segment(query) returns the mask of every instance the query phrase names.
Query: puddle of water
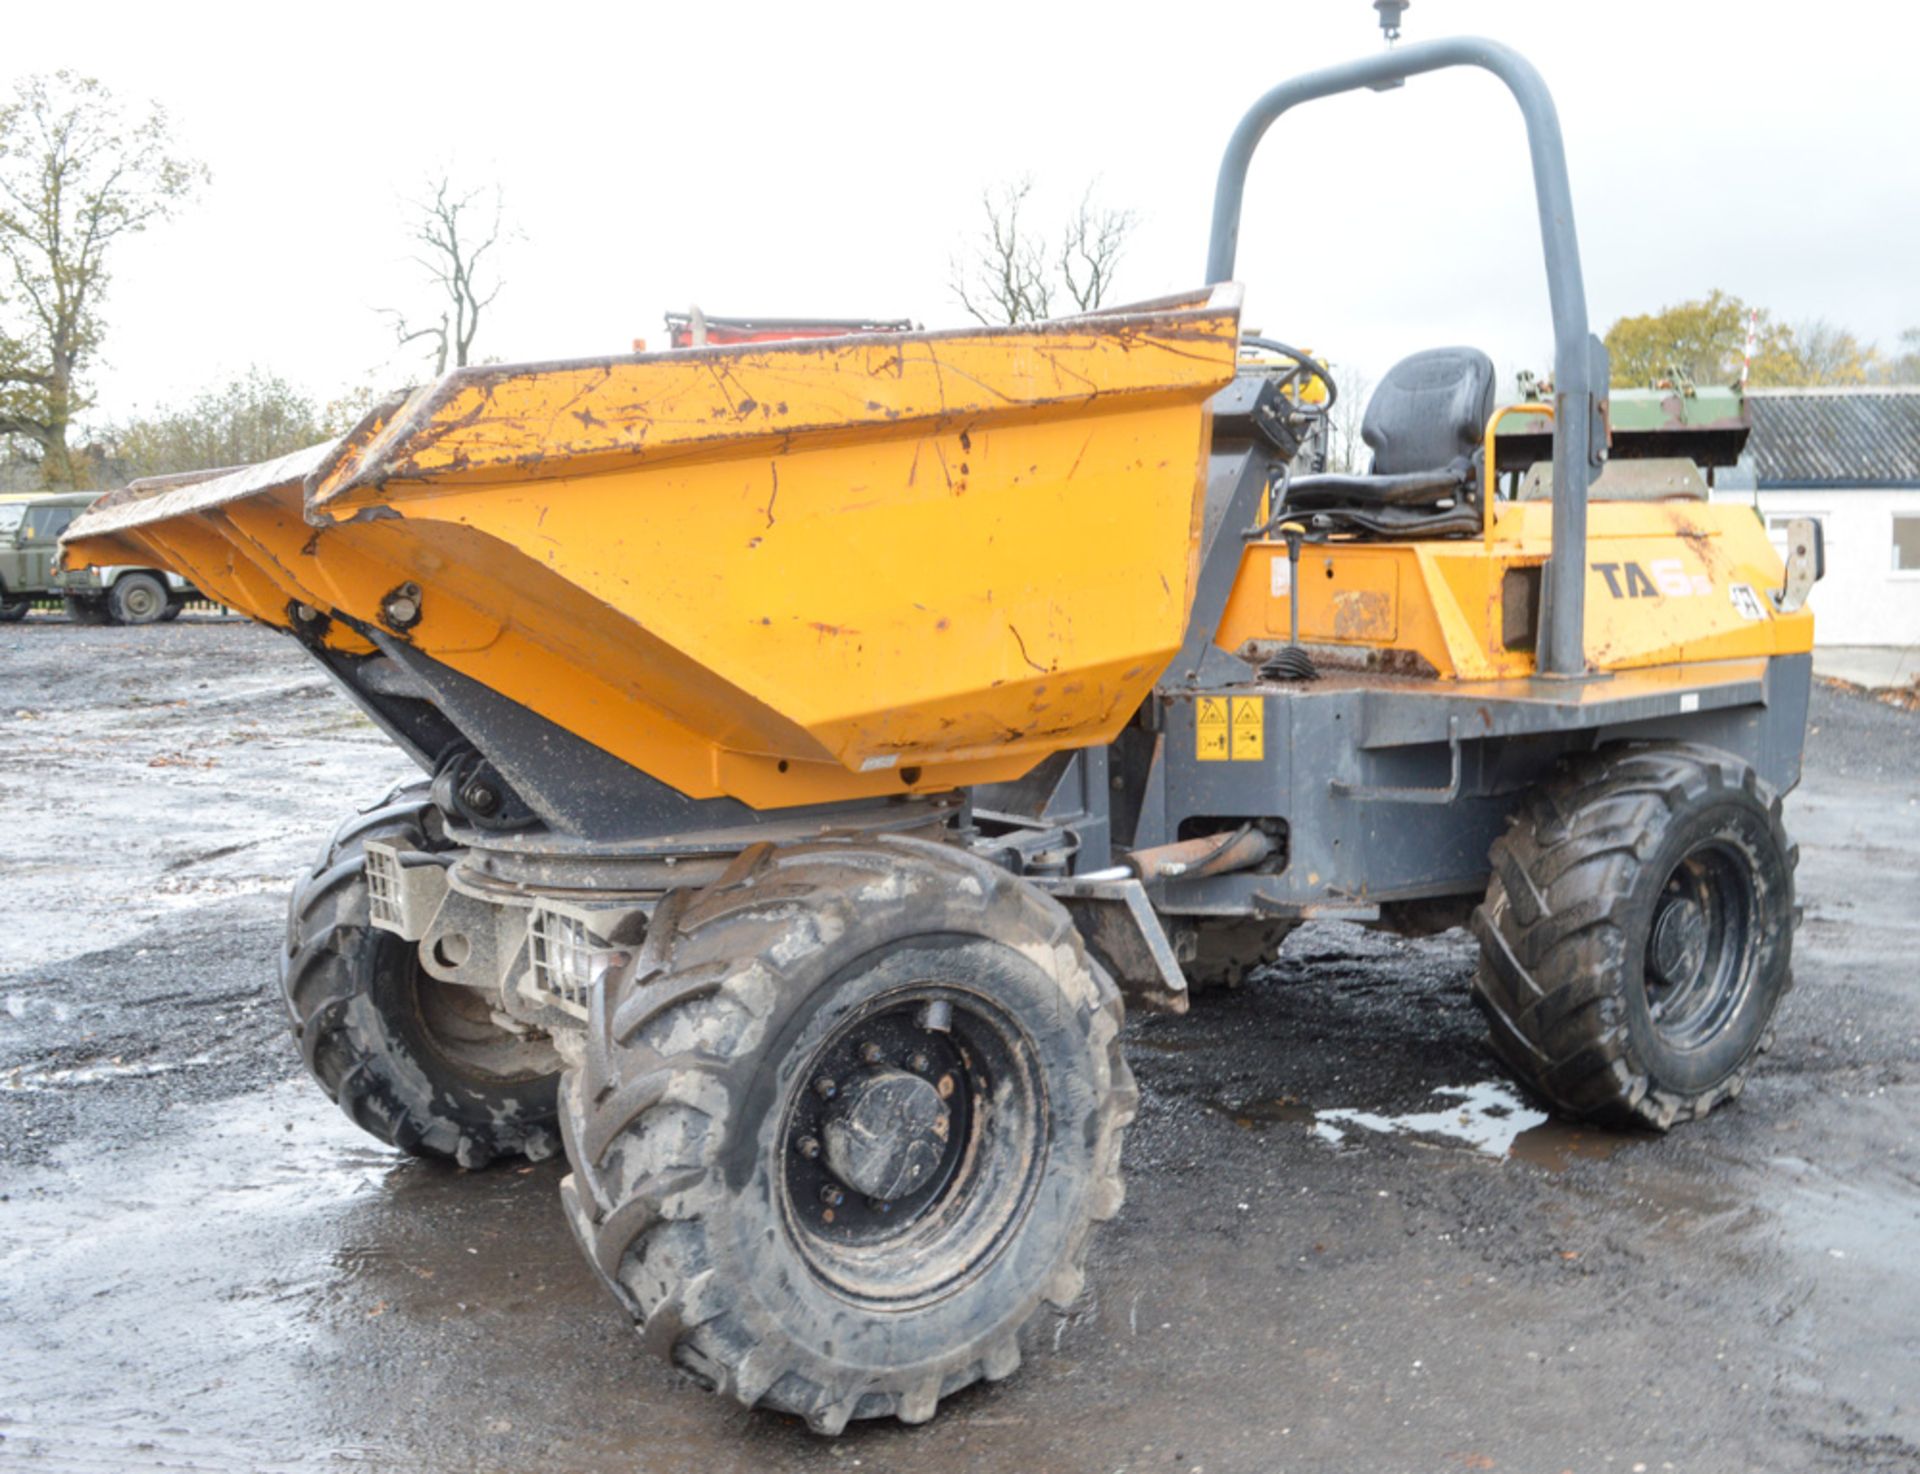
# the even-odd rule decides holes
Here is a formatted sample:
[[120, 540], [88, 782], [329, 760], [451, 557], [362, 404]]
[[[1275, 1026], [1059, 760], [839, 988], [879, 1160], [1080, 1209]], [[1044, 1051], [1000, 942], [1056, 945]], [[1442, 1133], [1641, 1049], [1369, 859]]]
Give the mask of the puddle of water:
[[[240, 1420], [249, 1412], [263, 1439], [241, 1457], [216, 1439], [188, 1450], [220, 1467], [270, 1467], [299, 1440], [273, 1431], [300, 1427], [307, 1366], [337, 1340], [340, 1322], [372, 1313], [336, 1272], [329, 1255], [347, 1236], [399, 1238], [384, 1211], [408, 1177], [447, 1178], [365, 1140], [315, 1091], [301, 1082], [205, 1109], [186, 1131], [166, 1132], [159, 1150], [134, 1142], [104, 1152], [85, 1142], [64, 1149], [57, 1167], [24, 1171], [8, 1184], [0, 1282], [0, 1404], [19, 1422], [7, 1435], [12, 1447], [23, 1425], [44, 1424], [48, 1449], [87, 1451], [93, 1437], [101, 1467], [145, 1466], [146, 1459], [105, 1457], [178, 1430], [181, 1418]], [[25, 1089], [78, 1083], [91, 1071], [49, 1071]], [[373, 1298], [398, 1301], [394, 1285], [382, 1282]], [[152, 1065], [122, 1067], [119, 1074], [157, 1073]]]
[[479, 1174], [403, 1157], [364, 1137], [304, 1079], [161, 1119], [147, 1139], [69, 1144], [53, 1166], [14, 1173], [0, 1202], [0, 1447], [14, 1458], [101, 1470], [373, 1468], [423, 1474], [452, 1470], [538, 1468], [564, 1474], [613, 1468], [747, 1474], [770, 1467], [767, 1449], [804, 1434], [710, 1397], [646, 1356], [569, 1238], [555, 1191], [561, 1164], [501, 1165]]
[[1312, 1124], [1315, 1113], [1311, 1107], [1290, 1096], [1283, 1096], [1275, 1098], [1255, 1100], [1234, 1104], [1218, 1101], [1212, 1102], [1214, 1108], [1233, 1119], [1236, 1125], [1246, 1128], [1276, 1124]]
[[1513, 1158], [1552, 1172], [1563, 1172], [1575, 1160], [1608, 1160], [1623, 1147], [1641, 1138], [1635, 1134], [1601, 1129], [1596, 1127], [1549, 1119], [1545, 1123], [1520, 1133], [1513, 1142], [1511, 1152]]
[[1257, 1129], [1276, 1124], [1305, 1126], [1314, 1137], [1334, 1147], [1344, 1143], [1355, 1131], [1433, 1139], [1462, 1146], [1479, 1155], [1520, 1161], [1550, 1171], [1563, 1171], [1573, 1160], [1605, 1160], [1637, 1137], [1558, 1121], [1526, 1102], [1506, 1082], [1488, 1081], [1460, 1087], [1445, 1087], [1432, 1092], [1443, 1103], [1430, 1110], [1391, 1115], [1354, 1108], [1316, 1108], [1289, 1095], [1239, 1102], [1214, 1100], [1212, 1106], [1244, 1129]]
[[[283, 894], [288, 879], [310, 861], [313, 845], [339, 822], [344, 795], [378, 795], [398, 756], [376, 735], [336, 746], [302, 745], [319, 765], [289, 784], [285, 763], [259, 743], [257, 752], [233, 745], [230, 726], [211, 728], [199, 716], [169, 741], [191, 752], [219, 753], [221, 766], [209, 773], [174, 766], [151, 767], [150, 715], [140, 715], [142, 742], [87, 752], [47, 790], [54, 808], [80, 806], [98, 830], [135, 836], [117, 849], [110, 867], [76, 860], [71, 851], [29, 824], [9, 860], [7, 897], [13, 914], [44, 918], [45, 926], [0, 929], [0, 976], [41, 972], [51, 961], [131, 942], [151, 925], [213, 903]], [[177, 814], [191, 801], [196, 817], [191, 848], [175, 839]], [[84, 728], [101, 707], [90, 707], [67, 714]], [[13, 755], [0, 739], [0, 765]], [[13, 817], [31, 817], [16, 802]]]
[[1315, 1134], [1338, 1144], [1352, 1127], [1376, 1133], [1440, 1138], [1461, 1143], [1477, 1153], [1505, 1159], [1518, 1136], [1547, 1122], [1547, 1114], [1527, 1104], [1505, 1082], [1489, 1081], [1462, 1087], [1443, 1087], [1432, 1092], [1436, 1098], [1454, 1102], [1434, 1110], [1390, 1116], [1354, 1109], [1325, 1109], [1316, 1112]]

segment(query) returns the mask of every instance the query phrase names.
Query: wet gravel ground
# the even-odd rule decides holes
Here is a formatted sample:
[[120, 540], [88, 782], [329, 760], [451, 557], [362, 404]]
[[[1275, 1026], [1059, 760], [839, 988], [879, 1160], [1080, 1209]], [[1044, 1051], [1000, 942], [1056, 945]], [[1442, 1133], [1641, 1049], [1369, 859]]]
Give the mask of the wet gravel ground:
[[286, 643], [238, 623], [198, 617], [147, 630], [82, 629], [39, 615], [0, 636], [0, 1467], [57, 1469], [774, 1470], [1042, 1471], [1914, 1470], [1920, 1460], [1920, 716], [1822, 689], [1816, 696], [1805, 785], [1790, 803], [1806, 916], [1776, 1048], [1738, 1104], [1663, 1140], [1540, 1125], [1503, 1083], [1466, 994], [1473, 948], [1460, 933], [1412, 943], [1340, 925], [1306, 928], [1248, 988], [1129, 1026], [1144, 1105], [1128, 1145], [1129, 1204], [1097, 1246], [1087, 1303], [1034, 1329], [1015, 1379], [954, 1397], [929, 1427], [861, 1426], [836, 1443], [720, 1402], [650, 1362], [577, 1255], [557, 1211], [557, 1162], [471, 1173], [398, 1157], [355, 1132], [300, 1075], [271, 980], [285, 880], [344, 812], [406, 774], [404, 762]]

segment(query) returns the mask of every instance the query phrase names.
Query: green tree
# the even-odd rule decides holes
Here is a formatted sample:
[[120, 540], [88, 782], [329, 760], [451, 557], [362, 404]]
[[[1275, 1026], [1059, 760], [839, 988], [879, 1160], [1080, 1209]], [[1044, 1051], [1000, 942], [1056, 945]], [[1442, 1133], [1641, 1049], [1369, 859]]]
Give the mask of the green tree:
[[118, 427], [108, 436], [110, 468], [122, 479], [250, 464], [278, 457], [325, 440], [333, 432], [311, 398], [280, 377], [256, 367], [230, 383], [203, 391], [184, 406], [167, 407]]
[[368, 413], [391, 396], [392, 391], [380, 391], [370, 383], [364, 383], [344, 390], [326, 403], [320, 414], [320, 426], [325, 436], [339, 437], [356, 428]]
[[[1659, 313], [1619, 318], [1608, 330], [1604, 340], [1611, 359], [1612, 382], [1615, 387], [1643, 387], [1659, 383], [1677, 371], [1699, 384], [1731, 384], [1739, 379], [1748, 332], [1750, 309], [1739, 297], [1715, 289], [1702, 298], [1663, 308]], [[1795, 382], [1791, 331], [1760, 311], [1750, 381], [1756, 384]]]
[[207, 176], [203, 166], [174, 154], [165, 113], [155, 104], [137, 115], [124, 110], [98, 81], [62, 71], [23, 79], [0, 109], [0, 436], [25, 439], [37, 453], [43, 483], [53, 488], [76, 485], [76, 465], [67, 440], [73, 421], [91, 402], [85, 380], [104, 333], [101, 309], [109, 282], [108, 260], [120, 240], [170, 216]]

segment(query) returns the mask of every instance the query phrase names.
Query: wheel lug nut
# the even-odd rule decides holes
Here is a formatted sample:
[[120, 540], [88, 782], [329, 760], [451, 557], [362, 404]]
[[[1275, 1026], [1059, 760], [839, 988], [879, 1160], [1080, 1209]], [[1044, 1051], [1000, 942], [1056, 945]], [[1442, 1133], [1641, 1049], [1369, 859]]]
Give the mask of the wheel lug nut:
[[930, 1068], [930, 1060], [926, 1053], [917, 1050], [909, 1058], [907, 1062], [908, 1068], [916, 1074], [926, 1074]]
[[826, 1206], [831, 1208], [840, 1206], [844, 1199], [844, 1194], [841, 1189], [828, 1184], [820, 1189], [820, 1200]]
[[836, 1082], [829, 1077], [822, 1076], [816, 1079], [813, 1085], [814, 1092], [821, 1098], [827, 1100], [833, 1099], [838, 1093]]
[[800, 1139], [796, 1144], [796, 1149], [803, 1159], [810, 1161], [816, 1160], [821, 1155], [821, 1146], [818, 1140], [809, 1136]]
[[859, 1052], [859, 1056], [863, 1062], [869, 1065], [874, 1065], [881, 1062], [883, 1054], [879, 1044], [868, 1042], [861, 1045]]

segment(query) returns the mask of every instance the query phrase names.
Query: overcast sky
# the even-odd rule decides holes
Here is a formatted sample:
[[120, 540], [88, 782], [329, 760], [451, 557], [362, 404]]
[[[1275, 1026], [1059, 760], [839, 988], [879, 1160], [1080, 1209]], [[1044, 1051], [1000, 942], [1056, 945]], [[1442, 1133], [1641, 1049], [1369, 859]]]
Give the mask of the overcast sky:
[[[1291, 74], [1372, 52], [1382, 44], [1368, 0], [1268, 0], [1252, 5], [843, 4], [376, 4], [63, 4], [9, 10], [0, 78], [68, 66], [170, 109], [181, 148], [208, 163], [212, 181], [180, 217], [127, 245], [116, 262], [98, 412], [110, 418], [181, 398], [257, 362], [325, 397], [351, 385], [417, 378], [375, 308], [426, 302], [404, 241], [405, 201], [436, 168], [502, 189], [522, 237], [502, 259], [507, 286], [482, 326], [477, 351], [512, 360], [626, 351], [637, 336], [662, 344], [661, 313], [694, 302], [717, 314], [912, 316], [934, 326], [965, 320], [947, 288], [948, 259], [978, 222], [981, 188], [1030, 172], [1042, 214], [1058, 215], [1087, 183], [1141, 217], [1116, 292], [1139, 298], [1201, 284], [1213, 181], [1224, 139], [1253, 97]], [[1409, 41], [1473, 31], [1508, 42], [1537, 64], [1555, 92], [1567, 142], [1593, 326], [1722, 287], [1795, 322], [1825, 316], [1885, 345], [1920, 320], [1920, 7], [1899, 3], [1416, 0], [1405, 21]], [[1485, 74], [1454, 73], [1304, 107], [1279, 124], [1254, 170], [1237, 274], [1249, 287], [1247, 323], [1374, 373], [1417, 348], [1455, 341], [1483, 345], [1504, 369], [1550, 364], [1551, 343], [1522, 129], [1505, 89]]]

